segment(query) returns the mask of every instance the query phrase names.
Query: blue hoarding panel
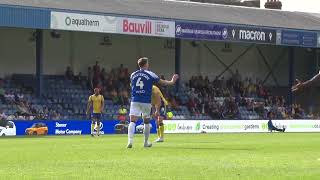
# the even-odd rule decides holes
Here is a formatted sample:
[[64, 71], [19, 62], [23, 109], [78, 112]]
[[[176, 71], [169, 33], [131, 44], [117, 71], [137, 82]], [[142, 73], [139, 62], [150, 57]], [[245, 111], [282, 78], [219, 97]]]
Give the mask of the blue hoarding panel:
[[[48, 135], [75, 135], [90, 134], [91, 132], [91, 121], [87, 120], [63, 120], [59, 121], [49, 120], [35, 120], [33, 121], [13, 121], [15, 125], [16, 129], [16, 135], [24, 135], [28, 134], [30, 135], [34, 135], [38, 134], [39, 135], [43, 134], [44, 128]], [[101, 134], [114, 134], [118, 132], [115, 130], [115, 126], [120, 123], [119, 122], [118, 120], [105, 120], [100, 123]], [[156, 131], [156, 126], [155, 121], [151, 121], [152, 129], [151, 128], [151, 133], [155, 133]], [[141, 120], [137, 122], [137, 126], [141, 125], [142, 121]]]
[[179, 38], [184, 38], [202, 40], [226, 40], [228, 37], [228, 33], [227, 26], [211, 24], [198, 23], [182, 22], [177, 21], [176, 24], [176, 37]]
[[199, 40], [220, 40], [227, 41], [250, 42], [257, 43], [272, 44], [276, 44], [276, 30], [274, 29], [263, 28], [259, 28], [240, 26], [225, 25], [208, 23], [197, 23], [177, 21], [176, 24], [176, 38], [183, 38]]
[[296, 46], [309, 47], [316, 47], [317, 45], [317, 33], [313, 32], [294, 31], [288, 30], [283, 30], [282, 33], [281, 39], [282, 45]]
[[0, 6], [0, 26], [5, 27], [17, 27], [28, 28], [49, 29], [50, 27], [50, 10], [46, 10], [27, 8], [18, 7], [14, 7]]
[[238, 26], [230, 26], [228, 29], [229, 37], [228, 39], [232, 41], [247, 42], [257, 43], [270, 44], [276, 44], [277, 34], [275, 29], [261, 28], [246, 27]]

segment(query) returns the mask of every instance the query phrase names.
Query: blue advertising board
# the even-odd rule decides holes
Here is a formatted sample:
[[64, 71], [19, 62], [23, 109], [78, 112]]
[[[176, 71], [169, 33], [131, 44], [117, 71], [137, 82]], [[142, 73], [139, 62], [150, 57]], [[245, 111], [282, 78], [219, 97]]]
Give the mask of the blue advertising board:
[[227, 40], [228, 38], [228, 31], [227, 26], [221, 25], [211, 24], [201, 23], [197, 23], [185, 22], [177, 21], [176, 24], [176, 38], [196, 39], [199, 40]]
[[[16, 135], [33, 135], [42, 134], [41, 132], [41, 128], [43, 128], [47, 129], [47, 133], [45, 134], [52, 135], [81, 135], [90, 134], [91, 132], [91, 121], [87, 120], [61, 120], [57, 121], [53, 120], [44, 120], [24, 121], [19, 120], [21, 121], [16, 120], [18, 121], [13, 121], [15, 125], [16, 131]], [[119, 122], [118, 120], [105, 120], [101, 122], [100, 126], [100, 130], [101, 134], [116, 134], [115, 126], [120, 123]], [[152, 126], [151, 130], [151, 134], [156, 132], [156, 126], [155, 121], [151, 121]], [[137, 126], [141, 125], [142, 124], [142, 120], [141, 120], [137, 122]]]
[[229, 32], [228, 38], [230, 41], [249, 42], [259, 43], [266, 44], [276, 44], [277, 37], [277, 33], [275, 29], [263, 28], [246, 27], [242, 26], [229, 26], [228, 29], [228, 34]]
[[230, 41], [249, 42], [269, 44], [276, 44], [276, 30], [274, 29], [263, 28], [259, 28], [240, 26], [223, 25], [219, 24], [205, 23], [200, 23], [188, 22], [176, 21], [176, 38], [182, 38], [200, 40], [213, 40]]
[[317, 47], [317, 33], [313, 32], [298, 31], [288, 30], [283, 30], [282, 33], [281, 40], [281, 44], [284, 45], [293, 46], [312, 47]]

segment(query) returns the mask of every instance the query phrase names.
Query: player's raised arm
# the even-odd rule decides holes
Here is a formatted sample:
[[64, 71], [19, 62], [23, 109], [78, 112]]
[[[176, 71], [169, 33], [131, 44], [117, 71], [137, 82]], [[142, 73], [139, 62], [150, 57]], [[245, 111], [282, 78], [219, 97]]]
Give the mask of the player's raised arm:
[[299, 81], [301, 80], [296, 79], [296, 84], [291, 88], [292, 92], [295, 92], [311, 85], [315, 82], [319, 80], [320, 80], [320, 71], [319, 73], [309, 80], [308, 80], [304, 82]]
[[179, 78], [179, 75], [178, 74], [174, 74], [171, 80], [172, 81], [164, 80], [160, 79], [159, 82], [160, 85], [165, 85], [166, 86], [170, 85], [174, 85]]

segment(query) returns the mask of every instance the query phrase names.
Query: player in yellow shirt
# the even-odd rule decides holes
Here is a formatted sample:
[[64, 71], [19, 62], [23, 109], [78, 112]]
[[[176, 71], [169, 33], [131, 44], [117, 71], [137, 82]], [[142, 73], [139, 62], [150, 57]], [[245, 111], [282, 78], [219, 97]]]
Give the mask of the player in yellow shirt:
[[154, 142], [164, 142], [164, 126], [163, 121], [166, 117], [166, 107], [168, 106], [168, 102], [164, 97], [162, 93], [158, 87], [154, 85], [153, 84], [152, 91], [152, 100], [153, 113], [155, 119], [156, 117], [157, 125], [157, 133], [158, 137], [156, 141]]
[[[104, 108], [104, 98], [101, 94], [100, 96], [100, 90], [99, 88], [95, 88], [94, 90], [94, 94], [90, 96], [89, 96], [86, 113], [88, 117], [91, 115], [92, 120], [91, 129], [91, 136], [94, 136], [94, 129], [96, 123], [97, 129], [97, 136], [101, 135], [100, 134], [100, 122], [102, 117], [102, 113]], [[90, 113], [90, 110], [92, 106], [92, 113]]]

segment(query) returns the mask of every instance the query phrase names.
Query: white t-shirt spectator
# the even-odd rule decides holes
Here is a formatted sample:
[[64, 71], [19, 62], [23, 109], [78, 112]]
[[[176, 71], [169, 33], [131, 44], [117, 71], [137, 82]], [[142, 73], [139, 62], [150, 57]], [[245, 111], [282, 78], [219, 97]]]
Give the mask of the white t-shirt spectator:
[[14, 115], [11, 115], [7, 117], [7, 120], [15, 120], [16, 119]]
[[23, 100], [24, 96], [23, 94], [19, 94], [17, 95], [19, 100]]
[[0, 120], [3, 120], [1, 119], [7, 120], [7, 118], [8, 118], [4, 112], [3, 112], [1, 113], [0, 114]]

